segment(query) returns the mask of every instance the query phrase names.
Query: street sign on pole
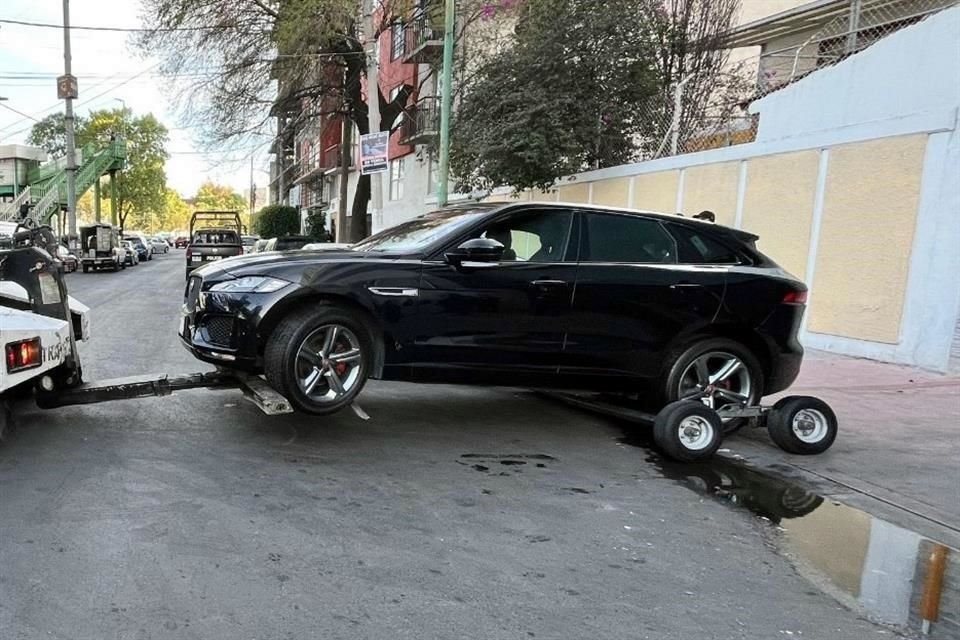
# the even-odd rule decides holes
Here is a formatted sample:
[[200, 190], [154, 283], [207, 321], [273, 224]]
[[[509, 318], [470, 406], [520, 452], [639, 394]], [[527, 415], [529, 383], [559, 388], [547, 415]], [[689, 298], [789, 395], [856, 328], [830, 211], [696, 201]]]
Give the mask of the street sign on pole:
[[366, 134], [361, 136], [360, 150], [361, 159], [361, 171], [363, 175], [369, 175], [387, 172], [389, 168], [389, 160], [388, 155], [390, 131], [381, 131], [376, 133]]
[[57, 95], [58, 99], [76, 99], [79, 97], [78, 90], [78, 82], [76, 77], [72, 75], [62, 75], [57, 78]]

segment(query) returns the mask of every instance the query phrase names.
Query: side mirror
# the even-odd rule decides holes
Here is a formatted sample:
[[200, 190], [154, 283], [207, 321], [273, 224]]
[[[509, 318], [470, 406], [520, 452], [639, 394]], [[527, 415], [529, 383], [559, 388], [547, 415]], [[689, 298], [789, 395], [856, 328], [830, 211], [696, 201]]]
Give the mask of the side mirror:
[[501, 260], [505, 251], [504, 245], [497, 241], [489, 238], [477, 238], [465, 241], [455, 249], [445, 253], [446, 262], [454, 266], [459, 267], [465, 262], [490, 263], [496, 263]]

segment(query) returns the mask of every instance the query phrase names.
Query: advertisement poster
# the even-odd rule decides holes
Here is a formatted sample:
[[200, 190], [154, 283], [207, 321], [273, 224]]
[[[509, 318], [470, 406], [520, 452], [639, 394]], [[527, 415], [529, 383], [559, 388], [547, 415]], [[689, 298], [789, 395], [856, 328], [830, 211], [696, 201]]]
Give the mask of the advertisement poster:
[[361, 170], [363, 175], [387, 172], [389, 167], [388, 151], [390, 134], [387, 130], [361, 136], [360, 150]]

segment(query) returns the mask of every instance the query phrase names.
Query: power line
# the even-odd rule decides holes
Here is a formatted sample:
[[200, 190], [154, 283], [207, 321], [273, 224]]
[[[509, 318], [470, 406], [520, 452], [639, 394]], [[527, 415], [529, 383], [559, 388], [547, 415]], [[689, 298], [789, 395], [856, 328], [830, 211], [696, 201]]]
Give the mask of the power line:
[[[134, 27], [115, 27], [105, 26], [71, 25], [70, 30], [132, 33], [143, 32], [193, 32], [238, 29], [240, 25], [218, 25], [187, 27], [160, 27], [156, 28]], [[0, 24], [7, 24], [30, 27], [43, 28], [63, 29], [63, 24], [46, 23], [9, 19], [0, 19]]]

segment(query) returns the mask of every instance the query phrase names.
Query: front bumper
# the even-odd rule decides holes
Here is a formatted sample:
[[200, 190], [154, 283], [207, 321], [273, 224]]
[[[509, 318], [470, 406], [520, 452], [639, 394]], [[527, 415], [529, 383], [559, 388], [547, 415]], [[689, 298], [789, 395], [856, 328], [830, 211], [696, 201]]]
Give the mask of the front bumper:
[[225, 293], [208, 291], [213, 283], [205, 282], [201, 276], [193, 275], [188, 281], [178, 334], [182, 343], [197, 359], [220, 366], [254, 372], [262, 371], [262, 356], [259, 329], [264, 319], [277, 304], [296, 290], [294, 284], [272, 293]]

